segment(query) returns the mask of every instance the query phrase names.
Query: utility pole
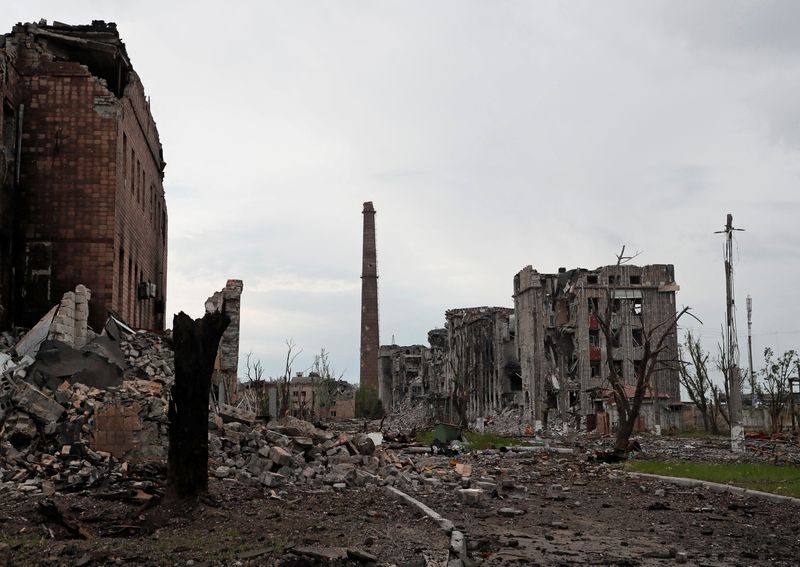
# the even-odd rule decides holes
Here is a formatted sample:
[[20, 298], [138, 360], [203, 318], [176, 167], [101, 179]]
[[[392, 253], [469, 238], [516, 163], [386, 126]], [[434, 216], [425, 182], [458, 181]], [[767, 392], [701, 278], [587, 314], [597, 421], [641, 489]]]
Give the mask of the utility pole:
[[797, 422], [794, 405], [794, 382], [797, 382], [800, 387], [800, 366], [798, 366], [798, 378], [789, 378], [789, 397], [790, 407], [792, 426], [792, 432], [795, 433], [796, 432]]
[[752, 344], [752, 299], [749, 293], [746, 299], [747, 313], [748, 337], [748, 351], [749, 373], [751, 396], [751, 406], [755, 408], [756, 402], [756, 382], [753, 367]]
[[736, 330], [733, 271], [733, 231], [743, 231], [733, 227], [732, 214], [728, 213], [724, 230], [716, 233], [725, 233], [724, 254], [724, 261], [726, 285], [726, 333], [724, 338], [726, 363], [728, 373], [729, 395], [728, 405], [729, 409], [731, 436], [731, 450], [736, 453], [741, 453], [745, 451], [744, 432], [742, 421], [741, 386], [738, 364], [739, 354]]

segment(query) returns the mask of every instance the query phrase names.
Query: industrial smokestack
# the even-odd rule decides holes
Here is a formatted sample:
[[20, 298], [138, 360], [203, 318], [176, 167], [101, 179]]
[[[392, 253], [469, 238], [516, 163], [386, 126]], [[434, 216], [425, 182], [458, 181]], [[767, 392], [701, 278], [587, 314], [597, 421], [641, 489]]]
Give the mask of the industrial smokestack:
[[372, 202], [365, 202], [363, 206], [363, 243], [361, 323], [360, 380], [361, 388], [371, 390], [377, 396], [378, 386], [379, 345], [377, 271], [375, 224], [375, 211]]

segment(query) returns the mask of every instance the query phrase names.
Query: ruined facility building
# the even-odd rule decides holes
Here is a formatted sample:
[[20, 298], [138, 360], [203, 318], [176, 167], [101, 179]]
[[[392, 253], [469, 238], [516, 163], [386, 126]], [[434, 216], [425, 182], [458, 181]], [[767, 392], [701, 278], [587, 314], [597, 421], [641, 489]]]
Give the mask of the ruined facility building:
[[381, 345], [379, 353], [380, 366], [380, 398], [385, 411], [397, 411], [402, 409], [404, 405], [428, 404], [431, 398], [440, 399], [442, 407], [446, 398], [446, 378], [445, 373], [447, 353], [447, 328], [429, 330], [428, 337], [429, 346], [419, 345]]
[[495, 414], [510, 406], [522, 404], [522, 388], [515, 339], [514, 309], [499, 307], [475, 307], [448, 310], [445, 314], [446, 324], [445, 329], [434, 329], [428, 333], [429, 347], [418, 345], [409, 346], [385, 345], [381, 347], [381, 370], [382, 402], [387, 409], [400, 409], [405, 405], [425, 404], [430, 414], [439, 420], [456, 421]]
[[[623, 378], [627, 384], [635, 384], [635, 369], [642, 362], [645, 331], [676, 316], [675, 292], [680, 288], [675, 282], [673, 265], [658, 264], [640, 267], [628, 265], [602, 267], [594, 270], [578, 269], [568, 270], [561, 268], [557, 274], [541, 274], [528, 265], [514, 277], [514, 295], [516, 322], [516, 338], [519, 355], [521, 380], [526, 418], [540, 424], [549, 408], [556, 408], [564, 419], [570, 411], [573, 415], [592, 416], [604, 409], [604, 393], [609, 387], [606, 377], [609, 356], [622, 371]], [[674, 402], [681, 401], [677, 368], [660, 368], [651, 378], [651, 387], [658, 395]], [[596, 315], [605, 313], [608, 300], [612, 301], [612, 328], [617, 330], [611, 345], [607, 343], [600, 330]], [[677, 360], [678, 348], [677, 337], [674, 331], [669, 338], [667, 349], [661, 355], [662, 360]]]
[[88, 25], [45, 24], [19, 24], [0, 39], [0, 276], [0, 328], [34, 325], [64, 294], [82, 283], [93, 292], [88, 323], [95, 329], [102, 328], [109, 308], [136, 327], [164, 329], [164, 301], [166, 296], [167, 212], [162, 182], [165, 167], [159, 135], [143, 87], [114, 23], [95, 21]]
[[[528, 265], [514, 277], [514, 308], [480, 307], [447, 310], [445, 328], [429, 332], [429, 346], [381, 346], [381, 399], [385, 408], [395, 411], [422, 404], [430, 418], [453, 422], [495, 416], [507, 411], [518, 411], [521, 423], [540, 427], [558, 417], [562, 423], [582, 424], [592, 430], [601, 418], [613, 426], [615, 408], [607, 380], [609, 359], [620, 368], [626, 384], [635, 385], [635, 370], [642, 362], [645, 331], [675, 317], [675, 293], [678, 289], [672, 265], [631, 266], [627, 265], [594, 269], [559, 270], [558, 274], [541, 274]], [[642, 427], [651, 427], [657, 423], [667, 426], [677, 423], [680, 394], [677, 368], [664, 366], [655, 372], [642, 409]], [[609, 297], [612, 302], [612, 327], [617, 330], [611, 345], [605, 344], [596, 315], [604, 313]], [[670, 333], [662, 361], [677, 360], [678, 346], [676, 333]]]
[[445, 367], [444, 393], [449, 394], [446, 399], [450, 407], [439, 407], [437, 413], [443, 412], [454, 420], [460, 420], [499, 413], [505, 407], [520, 402], [517, 398], [522, 391], [515, 339], [514, 309], [500, 307], [479, 307], [448, 310], [445, 315], [447, 332], [447, 361]]

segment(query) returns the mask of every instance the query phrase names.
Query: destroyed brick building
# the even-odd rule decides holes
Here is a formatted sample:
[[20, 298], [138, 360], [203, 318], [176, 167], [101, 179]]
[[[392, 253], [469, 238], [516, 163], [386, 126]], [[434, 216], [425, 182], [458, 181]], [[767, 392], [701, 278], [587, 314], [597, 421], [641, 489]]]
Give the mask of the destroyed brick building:
[[221, 310], [228, 317], [230, 321], [220, 341], [212, 379], [213, 394], [220, 403], [231, 404], [237, 402], [238, 390], [239, 336], [240, 328], [241, 295], [243, 290], [243, 280], [229, 279], [224, 289], [211, 296], [206, 302], [206, 312], [210, 313]]
[[446, 379], [447, 329], [441, 328], [428, 331], [428, 345], [381, 345], [379, 352], [380, 363], [379, 368], [379, 395], [384, 408], [388, 411], [397, 411], [405, 404], [426, 403], [436, 397], [439, 401], [435, 406], [444, 407], [448, 398], [446, 391]]
[[[627, 384], [635, 384], [634, 371], [642, 359], [645, 331], [675, 315], [675, 293], [678, 289], [672, 265], [621, 266], [588, 269], [561, 270], [556, 274], [540, 274], [528, 265], [514, 277], [514, 308], [488, 307], [453, 309], [446, 311], [446, 328], [429, 332], [430, 347], [387, 345], [381, 347], [380, 396], [385, 407], [395, 410], [421, 404], [429, 418], [450, 421], [495, 416], [508, 411], [518, 411], [520, 423], [541, 426], [548, 415], [560, 417], [563, 423], [581, 423], [592, 428], [597, 422], [597, 413], [610, 414], [613, 423], [614, 407], [606, 377], [608, 357], [618, 365]], [[658, 367], [642, 411], [642, 428], [658, 422], [667, 426], [679, 422], [677, 406], [681, 403], [677, 368]], [[614, 344], [606, 345], [596, 318], [606, 309], [608, 296], [612, 302]], [[677, 336], [672, 333], [661, 359], [677, 360]]]
[[93, 292], [89, 323], [95, 330], [102, 327], [109, 308], [137, 327], [164, 329], [164, 301], [166, 296], [167, 212], [162, 183], [165, 165], [159, 135], [140, 78], [132, 66], [115, 24], [95, 21], [88, 25], [45, 24], [18, 24], [0, 40], [0, 128], [0, 296], [0, 329], [14, 324], [28, 328], [78, 284], [84, 284]]
[[[626, 384], [635, 384], [634, 376], [637, 365], [642, 363], [644, 339], [647, 330], [675, 316], [675, 292], [680, 288], [675, 282], [673, 266], [660, 264], [640, 267], [631, 265], [607, 266], [593, 270], [579, 269], [570, 270], [562, 269], [556, 274], [541, 274], [528, 265], [514, 277], [514, 294], [516, 321], [516, 337], [520, 358], [521, 377], [527, 418], [541, 423], [548, 407], [559, 409], [563, 417], [572, 409], [574, 415], [589, 416], [603, 410], [603, 390], [607, 389], [606, 370], [609, 356], [622, 371], [622, 377]], [[651, 377], [651, 389], [674, 403], [680, 401], [678, 368], [662, 368]], [[611, 326], [616, 331], [609, 346], [601, 333], [597, 318], [605, 312], [608, 300], [613, 301]], [[678, 346], [674, 331], [662, 356], [662, 360], [677, 360]]]
[[499, 413], [503, 408], [515, 403], [522, 389], [520, 380], [515, 339], [514, 310], [500, 307], [477, 307], [479, 308], [451, 309], [446, 312], [448, 336], [448, 357], [445, 369], [445, 391], [454, 394], [449, 398], [453, 407], [448, 408], [450, 416], [456, 415], [462, 418], [471, 418]]

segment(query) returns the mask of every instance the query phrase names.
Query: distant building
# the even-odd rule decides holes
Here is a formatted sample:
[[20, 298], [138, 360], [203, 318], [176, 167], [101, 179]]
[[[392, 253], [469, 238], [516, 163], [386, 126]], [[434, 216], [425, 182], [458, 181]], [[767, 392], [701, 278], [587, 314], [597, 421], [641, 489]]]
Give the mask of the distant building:
[[[529, 265], [514, 277], [514, 292], [516, 323], [516, 338], [519, 355], [524, 402], [529, 420], [542, 421], [548, 407], [582, 416], [592, 415], [604, 409], [604, 395], [607, 391], [607, 364], [609, 359], [620, 368], [625, 384], [634, 384], [636, 366], [642, 363], [645, 332], [676, 315], [675, 293], [680, 288], [675, 282], [673, 266], [660, 264], [640, 267], [630, 265], [608, 266], [592, 270], [580, 269], [568, 270], [562, 269], [556, 274], [540, 274]], [[659, 399], [666, 399], [665, 409], [669, 407], [669, 402], [680, 403], [680, 391], [677, 369], [664, 367], [656, 371], [651, 380], [651, 387]], [[597, 314], [604, 314], [609, 296], [613, 304], [612, 327], [617, 330], [612, 344], [607, 344], [599, 328]], [[661, 360], [677, 360], [678, 350], [677, 334], [673, 330]]]
[[447, 363], [445, 367], [445, 392], [451, 393], [449, 413], [454, 422], [459, 417], [470, 419], [496, 414], [505, 408], [522, 402], [522, 389], [515, 338], [514, 309], [501, 307], [477, 307], [448, 310], [445, 315], [447, 323]]
[[395, 345], [381, 345], [379, 351], [379, 392], [381, 401], [385, 410], [390, 411], [400, 408], [400, 404], [405, 400], [416, 402], [420, 401], [429, 390], [428, 379], [429, 375], [430, 349], [422, 345], [399, 346]]
[[134, 326], [161, 329], [165, 327], [164, 304], [166, 296], [167, 240], [167, 210], [162, 183], [165, 165], [159, 135], [144, 90], [114, 23], [95, 21], [88, 25], [45, 24], [18, 24], [0, 40], [0, 270], [0, 327], [32, 325], [60, 299], [63, 293], [83, 283], [91, 290], [89, 324], [99, 330], [110, 308]]

